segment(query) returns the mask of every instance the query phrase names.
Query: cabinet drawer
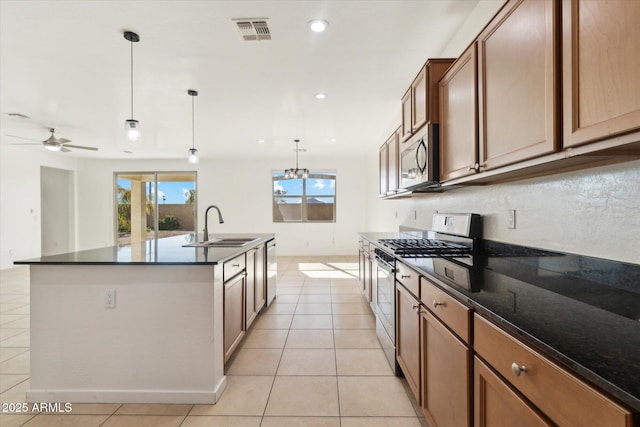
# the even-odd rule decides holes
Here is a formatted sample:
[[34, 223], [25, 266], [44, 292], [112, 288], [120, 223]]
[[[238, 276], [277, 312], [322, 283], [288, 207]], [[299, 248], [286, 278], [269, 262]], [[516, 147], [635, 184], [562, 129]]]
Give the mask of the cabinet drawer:
[[226, 282], [240, 272], [245, 270], [246, 264], [245, 257], [244, 253], [228, 261], [223, 264], [223, 281]]
[[395, 276], [397, 281], [401, 283], [417, 298], [419, 298], [420, 287], [419, 285], [420, 275], [416, 272], [404, 264], [397, 262], [396, 265], [396, 272]]
[[477, 354], [485, 360], [499, 373], [555, 423], [561, 426], [574, 426], [625, 427], [633, 425], [631, 413], [579, 379], [490, 323], [476, 314], [474, 318], [474, 348]]
[[422, 277], [420, 282], [421, 290], [421, 302], [466, 343], [470, 343], [470, 336], [471, 310], [467, 307], [459, 302], [426, 279]]

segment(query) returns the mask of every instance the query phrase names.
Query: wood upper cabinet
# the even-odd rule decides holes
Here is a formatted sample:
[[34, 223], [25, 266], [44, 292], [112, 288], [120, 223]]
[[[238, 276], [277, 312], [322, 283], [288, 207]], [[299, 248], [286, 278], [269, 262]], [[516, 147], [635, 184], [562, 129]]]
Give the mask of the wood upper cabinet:
[[388, 147], [386, 142], [380, 147], [379, 154], [379, 196], [382, 197], [386, 196], [388, 191]]
[[478, 163], [478, 127], [476, 77], [476, 43], [473, 43], [448, 70], [440, 82], [439, 90], [440, 112], [441, 121], [440, 126], [440, 180], [444, 182], [453, 179], [477, 173], [476, 167]]
[[379, 153], [379, 196], [382, 197], [395, 194], [398, 192], [399, 186], [399, 176], [400, 172], [399, 167], [399, 136], [401, 127], [399, 127], [387, 140], [380, 148]]
[[439, 99], [438, 82], [455, 59], [429, 59], [424, 65], [401, 100], [402, 108], [402, 123], [400, 135], [400, 140], [405, 141], [414, 134], [427, 123], [439, 123]]
[[397, 361], [417, 401], [420, 401], [420, 379], [421, 375], [420, 356], [420, 317], [419, 313], [420, 305], [419, 301], [403, 286], [399, 284], [396, 287], [396, 313], [397, 317], [396, 332], [397, 330], [396, 343], [397, 350], [396, 357]]
[[640, 130], [640, 2], [624, 0], [600, 1], [584, 0], [562, 0], [563, 94], [563, 147], [571, 147]]
[[386, 142], [387, 147], [387, 159], [388, 163], [387, 167], [388, 177], [388, 185], [387, 194], [396, 194], [399, 188], [399, 132], [395, 131]]
[[400, 135], [401, 141], [405, 141], [411, 137], [412, 133], [412, 98], [411, 96], [412, 92], [410, 87], [406, 92], [401, 99], [402, 112], [402, 116], [401, 133]]
[[429, 311], [423, 310], [421, 315], [422, 367], [422, 398], [421, 405], [430, 425], [434, 427], [471, 427], [471, 364], [472, 350], [453, 334]]
[[558, 151], [558, 123], [556, 110], [558, 95], [557, 77], [558, 61], [557, 43], [559, 19], [557, 0], [513, 0], [505, 5], [478, 37], [478, 87], [480, 170], [488, 170]]
[[512, 426], [527, 427], [550, 427], [554, 425], [549, 421], [527, 401], [500, 378], [477, 357], [474, 360], [474, 427]]

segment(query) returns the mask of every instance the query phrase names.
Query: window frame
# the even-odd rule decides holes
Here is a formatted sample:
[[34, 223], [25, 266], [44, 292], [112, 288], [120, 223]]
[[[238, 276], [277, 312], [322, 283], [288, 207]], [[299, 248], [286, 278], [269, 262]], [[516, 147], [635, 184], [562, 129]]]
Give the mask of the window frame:
[[[274, 194], [274, 186], [275, 182], [292, 180], [283, 176], [284, 172], [280, 170], [271, 170], [271, 187], [272, 209], [272, 223], [337, 223], [337, 170], [318, 170], [310, 172], [308, 178], [298, 177], [292, 179], [298, 179], [302, 181], [302, 194], [290, 195], [278, 195]], [[308, 220], [308, 198], [315, 198], [333, 198], [333, 216], [331, 220]], [[286, 199], [301, 199], [301, 220], [277, 220], [275, 217], [276, 207], [279, 203], [275, 202], [277, 198]], [[329, 179], [334, 181], [334, 195], [307, 194], [307, 181], [314, 179]]]

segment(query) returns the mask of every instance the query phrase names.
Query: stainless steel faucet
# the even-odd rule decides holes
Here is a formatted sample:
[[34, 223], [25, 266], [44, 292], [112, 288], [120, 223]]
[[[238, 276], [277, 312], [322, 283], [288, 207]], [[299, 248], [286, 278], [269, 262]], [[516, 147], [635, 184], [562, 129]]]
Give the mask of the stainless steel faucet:
[[214, 208], [217, 210], [219, 218], [219, 223], [224, 223], [224, 221], [219, 208], [215, 205], [211, 205], [206, 209], [205, 214], [205, 227], [203, 231], [203, 241], [208, 241], [209, 236], [208, 235], [208, 213], [210, 209]]

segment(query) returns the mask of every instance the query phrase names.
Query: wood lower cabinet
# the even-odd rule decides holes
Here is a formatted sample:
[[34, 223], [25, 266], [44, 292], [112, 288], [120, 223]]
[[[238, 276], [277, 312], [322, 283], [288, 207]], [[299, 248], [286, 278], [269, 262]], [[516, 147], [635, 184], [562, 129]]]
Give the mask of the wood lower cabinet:
[[396, 314], [397, 318], [396, 323], [396, 359], [417, 401], [420, 401], [421, 368], [420, 351], [420, 302], [403, 286], [397, 283], [396, 290]]
[[224, 292], [223, 296], [224, 300], [224, 358], [225, 362], [229, 359], [245, 334], [245, 321], [244, 298], [246, 278], [244, 273], [240, 273], [224, 283]]
[[557, 75], [557, 56], [558, 10], [556, 0], [511, 0], [496, 16], [478, 37], [478, 86], [480, 170], [488, 170], [555, 152], [558, 148], [557, 115], [556, 109], [558, 92]]
[[[640, 2], [631, 0], [594, 1], [590, 0], [563, 0], [562, 7], [563, 138], [563, 147], [572, 147], [640, 130], [640, 43]], [[640, 136], [636, 135], [635, 141], [639, 140]]]
[[[553, 425], [571, 427], [593, 426], [604, 427], [631, 427], [634, 421], [632, 413], [567, 371], [480, 316], [476, 314], [474, 318], [474, 348], [478, 357], [482, 358], [501, 377], [503, 381], [522, 395], [529, 404], [552, 421]], [[476, 395], [476, 413], [480, 412], [480, 420], [487, 415], [482, 415], [483, 407], [487, 405], [480, 396]], [[495, 425], [505, 425], [496, 421], [496, 424], [477, 424], [490, 426]], [[514, 404], [514, 408], [507, 408], [514, 411], [520, 404]], [[481, 391], [476, 386], [476, 393]]]
[[257, 313], [265, 306], [266, 302], [266, 245], [261, 245], [256, 249], [255, 262], [255, 309]]
[[476, 43], [473, 43], [448, 70], [440, 81], [439, 91], [440, 109], [440, 180], [443, 182], [477, 173], [478, 163], [478, 125], [476, 79]]
[[257, 316], [256, 299], [256, 253], [257, 249], [251, 249], [246, 254], [246, 273], [245, 296], [245, 329], [247, 331]]
[[474, 427], [509, 427], [513, 426], [524, 427], [550, 427], [554, 425], [541, 414], [525, 399], [500, 378], [476, 356], [474, 360]]
[[422, 396], [421, 405], [431, 427], [471, 427], [471, 366], [472, 352], [469, 346], [463, 342], [451, 332], [429, 310], [422, 310], [420, 317], [420, 327], [422, 355]]

